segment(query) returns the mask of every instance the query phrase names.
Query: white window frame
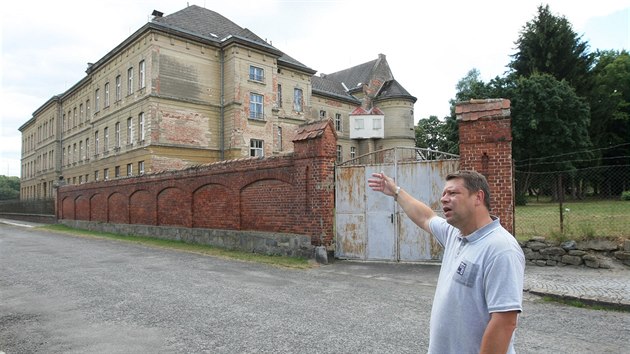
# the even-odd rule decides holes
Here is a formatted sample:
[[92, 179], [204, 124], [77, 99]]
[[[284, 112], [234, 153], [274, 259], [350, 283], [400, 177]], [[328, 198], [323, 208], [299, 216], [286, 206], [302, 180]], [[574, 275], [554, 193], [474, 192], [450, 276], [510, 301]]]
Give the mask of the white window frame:
[[138, 173], [141, 175], [145, 173], [145, 170], [144, 161], [139, 161], [138, 164]]
[[99, 89], [98, 87], [95, 91], [95, 112], [99, 112], [100, 108], [99, 106], [100, 100], [100, 94]]
[[342, 132], [342, 117], [340, 113], [336, 113], [335, 116], [335, 127], [336, 131]]
[[264, 120], [264, 97], [263, 95], [251, 92], [250, 95], [250, 111], [249, 118], [251, 119]]
[[97, 130], [94, 135], [95, 141], [95, 147], [94, 151], [95, 155], [99, 154], [99, 131]]
[[115, 127], [115, 148], [119, 148], [121, 145], [121, 137], [120, 126], [120, 122], [116, 122]]
[[302, 112], [303, 110], [303, 93], [302, 89], [298, 88], [294, 88], [294, 91], [293, 106], [295, 112]]
[[265, 69], [251, 65], [250, 64], [249, 75], [249, 79], [253, 81], [260, 82], [264, 82], [265, 79], [264, 70]]
[[104, 85], [105, 96], [104, 97], [104, 108], [105, 108], [109, 107], [110, 103], [109, 81]]
[[145, 74], [146, 67], [145, 60], [141, 60], [139, 63], [139, 89], [142, 89], [146, 87], [145, 78], [146, 75]]
[[145, 114], [142, 112], [141, 112], [138, 117], [138, 127], [139, 132], [138, 137], [140, 141], [144, 141], [145, 139]]
[[116, 95], [115, 98], [117, 102], [121, 100], [122, 98], [121, 75], [117, 75], [115, 81], [116, 88], [115, 95]]
[[133, 176], [133, 165], [132, 163], [128, 163], [127, 166], [127, 175], [128, 177]]
[[259, 139], [250, 139], [250, 157], [264, 157], [264, 141]]
[[132, 93], [134, 92], [133, 85], [133, 67], [131, 67], [127, 70], [128, 80], [128, 95], [134, 94]]
[[132, 144], [133, 142], [133, 121], [132, 117], [129, 117], [127, 120], [127, 144]]

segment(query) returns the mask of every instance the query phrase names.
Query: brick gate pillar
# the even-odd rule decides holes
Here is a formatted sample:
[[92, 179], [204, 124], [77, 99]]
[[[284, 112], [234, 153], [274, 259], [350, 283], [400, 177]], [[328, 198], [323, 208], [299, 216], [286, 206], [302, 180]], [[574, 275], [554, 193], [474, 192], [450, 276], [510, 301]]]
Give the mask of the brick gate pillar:
[[496, 215], [501, 219], [501, 225], [514, 235], [514, 189], [513, 178], [511, 120], [510, 111], [510, 101], [506, 99], [486, 99], [478, 100], [474, 99], [469, 101], [457, 103], [455, 111], [458, 123], [459, 132], [460, 170], [474, 170], [483, 174], [487, 179], [490, 187], [491, 201], [491, 214]]

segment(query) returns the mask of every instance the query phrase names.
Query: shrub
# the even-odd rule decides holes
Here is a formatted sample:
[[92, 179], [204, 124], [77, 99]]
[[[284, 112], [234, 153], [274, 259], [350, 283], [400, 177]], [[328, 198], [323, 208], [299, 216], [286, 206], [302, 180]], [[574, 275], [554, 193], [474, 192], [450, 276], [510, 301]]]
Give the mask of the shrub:
[[625, 191], [623, 192], [622, 192], [621, 196], [621, 200], [628, 201], [630, 201], [630, 191]]
[[515, 205], [518, 206], [523, 206], [527, 205], [527, 198], [526, 194], [522, 193], [518, 193], [515, 197]]

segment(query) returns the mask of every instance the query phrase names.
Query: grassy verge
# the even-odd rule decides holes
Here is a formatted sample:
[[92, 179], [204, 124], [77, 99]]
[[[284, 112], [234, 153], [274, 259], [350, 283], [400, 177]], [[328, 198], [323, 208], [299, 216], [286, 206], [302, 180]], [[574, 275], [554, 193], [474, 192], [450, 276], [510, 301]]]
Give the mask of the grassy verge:
[[630, 201], [605, 200], [599, 201], [570, 201], [563, 204], [563, 216], [564, 222], [562, 233], [560, 229], [560, 212], [558, 203], [542, 202], [531, 202], [524, 206], [516, 206], [515, 211], [515, 233], [518, 240], [525, 241], [534, 236], [542, 236], [556, 238], [561, 241], [569, 239], [582, 240], [593, 238], [614, 238], [630, 236], [630, 218], [626, 217], [630, 214]]
[[134, 236], [130, 236], [72, 228], [59, 224], [37, 227], [39, 229], [76, 236], [85, 237], [91, 237], [112, 239], [126, 242], [154, 247], [178, 250], [181, 251], [243, 261], [261, 263], [285, 268], [304, 269], [312, 267], [313, 263], [304, 258], [291, 257], [267, 255], [224, 249], [206, 245], [190, 244], [179, 241], [157, 239], [157, 238]]
[[565, 305], [579, 308], [583, 308], [601, 311], [611, 311], [626, 312], [630, 312], [630, 308], [622, 307], [624, 306], [607, 305], [603, 305], [596, 303], [590, 302], [586, 302], [582, 300], [576, 299], [570, 299], [557, 296], [543, 296], [542, 300], [546, 302], [551, 302], [560, 303]]

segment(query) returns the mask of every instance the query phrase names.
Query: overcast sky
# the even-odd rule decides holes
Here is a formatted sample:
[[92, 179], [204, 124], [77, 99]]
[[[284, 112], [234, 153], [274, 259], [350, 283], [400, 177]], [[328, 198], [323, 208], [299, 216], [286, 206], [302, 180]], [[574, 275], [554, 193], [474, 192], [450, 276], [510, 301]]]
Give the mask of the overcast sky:
[[[95, 62], [150, 20], [154, 8], [167, 15], [194, 4], [216, 11], [241, 26], [249, 29], [281, 50], [320, 73], [330, 73], [376, 59], [379, 53], [385, 54], [397, 81], [419, 100], [415, 104], [415, 120], [435, 115], [441, 118], [449, 114], [449, 100], [455, 96], [455, 84], [472, 69], [477, 68], [485, 81], [504, 73], [519, 34], [526, 22], [532, 20], [536, 14], [540, 0], [507, 1], [503, 0], [443, 0], [430, 2], [402, 0], [250, 0], [209, 0], [187, 1], [165, 0], [113, 0], [91, 1], [64, 0], [5, 1], [0, 16], [1, 29], [0, 162], [0, 175], [20, 176], [21, 136], [18, 128], [32, 117], [33, 112], [54, 95], [63, 93], [84, 77], [88, 62]], [[546, 2], [554, 14], [565, 16], [572, 24], [574, 30], [589, 42], [591, 51], [598, 49], [630, 50], [630, 0], [604, 0], [594, 1], [550, 0]]]

